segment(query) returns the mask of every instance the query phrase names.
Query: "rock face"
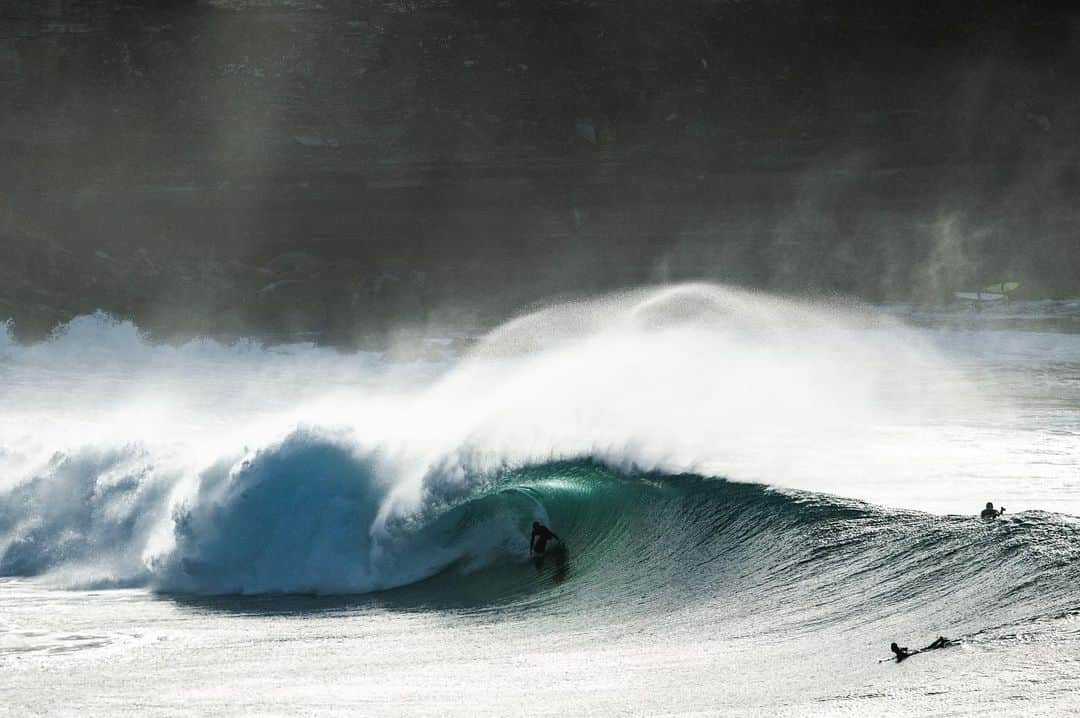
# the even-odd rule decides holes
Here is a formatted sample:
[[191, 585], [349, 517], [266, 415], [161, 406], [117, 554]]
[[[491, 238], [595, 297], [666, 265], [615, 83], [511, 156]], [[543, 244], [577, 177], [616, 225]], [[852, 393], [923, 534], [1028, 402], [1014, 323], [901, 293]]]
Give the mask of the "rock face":
[[343, 344], [376, 343], [393, 327], [466, 318], [483, 322], [547, 295], [593, 291], [648, 281], [713, 278], [790, 291], [854, 293], [868, 298], [941, 299], [956, 284], [1021, 277], [1031, 292], [1078, 293], [1080, 210], [1072, 200], [1080, 183], [1074, 143], [1080, 129], [1080, 99], [1070, 81], [1080, 64], [1077, 12], [969, 2], [913, 9], [910, 3], [725, 2], [474, 0], [396, 3], [331, 0], [226, 0], [116, 3], [109, 0], [4, 0], [0, 13], [0, 310], [24, 336], [38, 335], [73, 314], [100, 308], [131, 317], [162, 335], [257, 333], [272, 339], [302, 337]]

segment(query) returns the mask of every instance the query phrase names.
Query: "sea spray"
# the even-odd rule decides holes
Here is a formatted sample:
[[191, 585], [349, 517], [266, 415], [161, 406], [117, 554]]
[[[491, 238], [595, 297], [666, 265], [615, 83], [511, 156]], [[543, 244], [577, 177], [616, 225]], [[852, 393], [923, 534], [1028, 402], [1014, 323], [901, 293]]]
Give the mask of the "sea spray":
[[955, 504], [972, 496], [938, 480], [1001, 464], [972, 427], [956, 419], [980, 412], [980, 394], [942, 351], [934, 333], [905, 327], [868, 309], [803, 303], [715, 285], [684, 285], [631, 292], [537, 310], [493, 330], [466, 355], [437, 362], [390, 364], [370, 354], [346, 354], [308, 345], [265, 347], [249, 342], [226, 346], [206, 339], [175, 347], [153, 344], [132, 325], [101, 315], [80, 318], [37, 345], [4, 344], [3, 372], [8, 390], [1, 394], [0, 573], [43, 574], [78, 585], [148, 583], [162, 590], [204, 592], [361, 592], [411, 583], [455, 567], [476, 570], [501, 561], [522, 561], [529, 520], [547, 515], [543, 500], [515, 504], [462, 534], [449, 517], [520, 468], [585, 457], [627, 473], [694, 474], [881, 500], [898, 505]]

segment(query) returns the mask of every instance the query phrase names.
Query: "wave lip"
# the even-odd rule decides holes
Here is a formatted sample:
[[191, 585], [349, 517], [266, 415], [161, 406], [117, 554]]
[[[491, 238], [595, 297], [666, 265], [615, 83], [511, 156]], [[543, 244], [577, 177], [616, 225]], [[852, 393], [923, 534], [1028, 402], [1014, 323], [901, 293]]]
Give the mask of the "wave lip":
[[[222, 462], [203, 472], [195, 494], [179, 502], [171, 515], [173, 544], [149, 560], [152, 586], [160, 591], [208, 594], [248, 594], [281, 593], [339, 594], [364, 593], [414, 583], [455, 565], [472, 571], [502, 557], [521, 534], [521, 522], [509, 520], [501, 508], [493, 514], [468, 520], [446, 507], [395, 517], [387, 512], [394, 486], [378, 452], [361, 448], [347, 431], [304, 429], [233, 464]], [[482, 500], [464, 504], [475, 515], [481, 514]]]
[[[429, 492], [420, 510], [388, 520], [383, 511], [394, 485], [381, 479], [385, 458], [358, 445], [347, 431], [304, 429], [235, 462], [221, 462], [202, 473], [196, 492], [173, 501], [171, 515], [159, 517], [171, 540], [148, 558], [142, 556], [155, 506], [164, 506], [169, 483], [153, 473], [139, 450], [57, 458], [49, 475], [20, 486], [22, 505], [49, 506], [52, 512], [15, 522], [11, 496], [0, 513], [0, 566], [5, 574], [109, 575], [97, 585], [145, 584], [168, 594], [354, 594], [393, 589], [390, 604], [524, 610], [541, 605], [597, 620], [663, 622], [705, 606], [732, 631], [765, 636], [895, 621], [898, 615], [956, 636], [1066, 613], [1075, 607], [1080, 526], [1067, 517], [1030, 511], [994, 521], [889, 510], [821, 494], [787, 491], [693, 475], [617, 469], [591, 458], [534, 464], [464, 477], [464, 488]], [[535, 561], [528, 556], [528, 532], [533, 519], [549, 524], [565, 539], [569, 550]]]
[[173, 509], [174, 545], [168, 553], [151, 559], [154, 586], [160, 590], [201, 593], [350, 592], [363, 590], [375, 579], [370, 557], [370, 529], [387, 490], [378, 480], [374, 457], [362, 454], [344, 435], [300, 429], [282, 441], [232, 465], [221, 462], [202, 473], [196, 494]]

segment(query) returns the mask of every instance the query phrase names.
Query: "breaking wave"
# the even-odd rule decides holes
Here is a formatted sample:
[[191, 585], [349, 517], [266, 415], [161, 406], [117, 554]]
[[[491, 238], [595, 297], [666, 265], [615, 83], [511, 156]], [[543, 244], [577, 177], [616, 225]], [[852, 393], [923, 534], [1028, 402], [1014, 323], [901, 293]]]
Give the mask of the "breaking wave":
[[[21, 347], [6, 336], [0, 342], [0, 375], [9, 389], [0, 399], [0, 575], [32, 576], [64, 586], [147, 586], [162, 592], [217, 594], [398, 592], [416, 601], [525, 606], [557, 597], [580, 609], [659, 613], [702, 604], [769, 624], [768, 616], [797, 615], [800, 622], [885, 619], [899, 609], [970, 627], [1069, 610], [1075, 602], [1078, 525], [1068, 516], [1030, 511], [993, 523], [911, 510], [915, 495], [934, 501], [945, 477], [991, 472], [993, 444], [955, 418], [984, 401], [935, 337], [851, 307], [811, 306], [709, 284], [643, 291], [544, 309], [511, 322], [478, 340], [466, 355], [402, 364], [303, 345], [276, 347], [203, 341], [172, 347], [149, 343], [132, 324], [101, 315], [80, 318], [41, 344]], [[565, 548], [535, 562], [529, 555], [527, 535], [534, 519], [549, 524], [565, 539]], [[948, 500], [967, 503], [982, 492], [955, 480]]]

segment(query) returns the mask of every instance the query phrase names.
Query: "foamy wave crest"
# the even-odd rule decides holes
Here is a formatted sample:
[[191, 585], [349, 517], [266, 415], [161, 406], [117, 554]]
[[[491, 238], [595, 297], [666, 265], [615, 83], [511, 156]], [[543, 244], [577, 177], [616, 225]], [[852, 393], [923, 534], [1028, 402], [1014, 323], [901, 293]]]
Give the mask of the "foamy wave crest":
[[144, 448], [129, 446], [105, 451], [86, 449], [74, 455], [56, 455], [36, 476], [7, 492], [0, 503], [0, 567], [5, 575], [48, 575], [53, 583], [82, 587], [149, 585], [163, 591], [202, 593], [359, 593], [416, 582], [455, 564], [473, 571], [511, 553], [522, 559], [526, 522], [494, 519], [470, 531], [438, 522], [449, 504], [444, 497], [431, 497], [423, 516], [399, 516], [386, 511], [393, 472], [374, 451], [362, 449], [348, 431], [306, 428], [238, 459], [217, 461], [189, 482], [179, 473], [158, 470]]
[[145, 582], [147, 572], [142, 553], [147, 539], [166, 516], [167, 498], [177, 476], [158, 471], [146, 451], [134, 445], [107, 449], [84, 449], [71, 454], [57, 453], [27, 481], [18, 484], [0, 498], [0, 567], [5, 575], [36, 575], [52, 571], [61, 572], [66, 580], [79, 584], [102, 585], [122, 585]]
[[167, 553], [151, 559], [155, 586], [170, 590], [222, 593], [296, 592], [346, 592], [370, 589], [375, 585], [371, 557], [371, 528], [388, 488], [379, 482], [374, 460], [341, 435], [304, 430], [296, 432], [277, 445], [259, 451], [233, 465], [221, 461], [202, 473], [195, 495], [177, 504], [172, 516], [175, 544]]
[[499, 561], [526, 558], [528, 521], [545, 516], [545, 507], [524, 494], [461, 514], [459, 507], [509, 469], [586, 456], [620, 469], [702, 474], [909, 505], [915, 497], [925, 509], [985, 499], [979, 486], [957, 492], [958, 478], [1011, 470], [994, 452], [1027, 450], [978, 439], [952, 419], [979, 403], [968, 382], [934, 346], [934, 336], [851, 307], [815, 306], [712, 285], [689, 285], [634, 292], [536, 311], [494, 330], [467, 355], [435, 363], [389, 364], [371, 354], [346, 354], [308, 345], [267, 348], [249, 341], [227, 346], [207, 339], [173, 347], [150, 343], [134, 325], [101, 315], [79, 318], [42, 343], [22, 347], [0, 332], [0, 469], [0, 574], [43, 575], [70, 585], [148, 584], [165, 591], [219, 592], [364, 592], [413, 582], [454, 566], [470, 570]]

